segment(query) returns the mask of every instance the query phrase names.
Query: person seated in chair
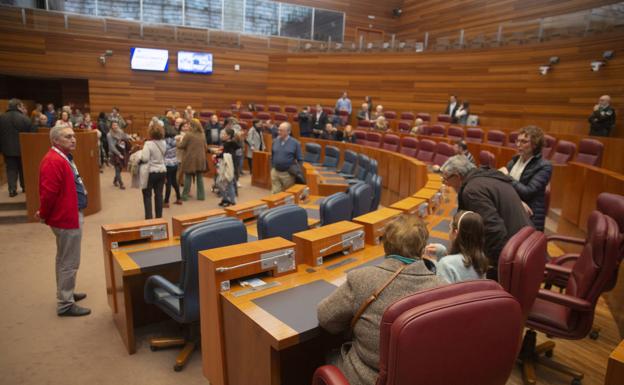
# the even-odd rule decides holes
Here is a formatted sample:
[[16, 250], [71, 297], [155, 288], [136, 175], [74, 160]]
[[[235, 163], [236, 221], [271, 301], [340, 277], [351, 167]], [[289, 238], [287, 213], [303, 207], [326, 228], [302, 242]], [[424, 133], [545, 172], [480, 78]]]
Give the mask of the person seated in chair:
[[352, 143], [356, 143], [356, 138], [355, 136], [351, 125], [347, 125], [344, 129], [342, 140], [343, 142]]
[[480, 215], [471, 211], [458, 211], [454, 216], [449, 228], [449, 239], [451, 243], [450, 255], [445, 246], [439, 243], [427, 245], [426, 249], [427, 255], [433, 256], [437, 260], [436, 267], [436, 273], [445, 280], [450, 283], [479, 279], [483, 279], [488, 267], [488, 260], [484, 252], [484, 228], [483, 221]]
[[[385, 260], [380, 265], [363, 267], [347, 273], [347, 281], [318, 305], [317, 312], [320, 326], [331, 333], [336, 334], [352, 329], [353, 333], [353, 341], [343, 344], [340, 353], [330, 362], [339, 368], [351, 384], [374, 385], [378, 376], [380, 323], [385, 309], [399, 299], [422, 290], [444, 285], [444, 280], [436, 275], [433, 263], [423, 260], [422, 256], [429, 234], [425, 223], [415, 215], [404, 215], [387, 226], [384, 241]], [[381, 290], [379, 296], [371, 302], [367, 301], [370, 296]]]

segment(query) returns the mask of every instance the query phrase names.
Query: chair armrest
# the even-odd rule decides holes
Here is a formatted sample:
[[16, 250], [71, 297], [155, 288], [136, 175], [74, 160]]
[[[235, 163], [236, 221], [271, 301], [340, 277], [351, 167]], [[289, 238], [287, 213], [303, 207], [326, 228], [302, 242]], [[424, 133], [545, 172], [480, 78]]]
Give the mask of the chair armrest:
[[159, 275], [153, 275], [148, 278], [145, 284], [145, 289], [146, 295], [149, 289], [150, 290], [154, 288], [160, 288], [164, 290], [168, 293], [179, 298], [184, 298], [184, 292], [176, 285], [172, 283], [163, 277]]
[[567, 265], [565, 264], [569, 263], [576, 263], [580, 255], [578, 254], [564, 254], [564, 255], [557, 257], [555, 257], [551, 258], [549, 264], [551, 264], [561, 266]]
[[575, 297], [564, 294], [551, 291], [543, 289], [540, 289], [537, 296], [538, 298], [561, 305], [568, 307], [574, 310], [581, 311], [591, 311], [593, 308], [592, 304], [588, 301]]
[[349, 385], [348, 381], [344, 375], [336, 366], [330, 365], [325, 365], [316, 369], [313, 376], [312, 385]]
[[551, 263], [547, 263], [545, 267], [547, 273], [553, 273], [562, 274], [566, 275], [566, 278], [571, 274], [572, 270], [571, 268]]
[[549, 235], [551, 236], [547, 236], [547, 242], [556, 241], [558, 241], [570, 243], [574, 244], [583, 245], [585, 244], [585, 240], [581, 238], [572, 237], [560, 235]]

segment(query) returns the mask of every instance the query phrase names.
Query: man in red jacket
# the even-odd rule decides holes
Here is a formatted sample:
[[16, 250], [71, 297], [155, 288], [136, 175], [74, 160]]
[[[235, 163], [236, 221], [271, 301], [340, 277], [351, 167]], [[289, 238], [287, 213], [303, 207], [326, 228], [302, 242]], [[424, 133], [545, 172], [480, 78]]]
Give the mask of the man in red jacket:
[[74, 292], [76, 277], [80, 261], [80, 253], [83, 217], [83, 209], [87, 207], [87, 191], [75, 165], [71, 153], [76, 147], [76, 139], [73, 129], [66, 127], [54, 127], [50, 131], [51, 148], [41, 161], [39, 181], [40, 207], [36, 214], [40, 219], [50, 226], [56, 237], [57, 248], [56, 261], [57, 301], [57, 315], [62, 316], [84, 316], [90, 314], [90, 309], [78, 306], [75, 302], [85, 298], [87, 294]]

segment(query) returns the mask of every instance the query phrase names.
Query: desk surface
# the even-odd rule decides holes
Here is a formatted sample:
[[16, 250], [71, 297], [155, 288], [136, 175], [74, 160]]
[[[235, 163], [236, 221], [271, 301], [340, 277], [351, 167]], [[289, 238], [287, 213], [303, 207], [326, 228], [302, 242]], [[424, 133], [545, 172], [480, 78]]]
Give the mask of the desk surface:
[[150, 268], [161, 267], [168, 264], [177, 263], [181, 261], [180, 243], [178, 239], [171, 239], [118, 248], [112, 251], [113, 257], [118, 263], [123, 272], [124, 276], [140, 274], [149, 270]]

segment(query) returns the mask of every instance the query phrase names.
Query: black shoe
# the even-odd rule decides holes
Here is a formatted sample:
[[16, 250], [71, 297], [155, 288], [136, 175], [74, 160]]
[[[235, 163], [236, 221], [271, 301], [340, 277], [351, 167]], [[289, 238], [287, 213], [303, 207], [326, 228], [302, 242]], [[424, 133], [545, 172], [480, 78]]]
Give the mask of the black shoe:
[[87, 296], [87, 294], [85, 293], [74, 293], [73, 295], [74, 301], [78, 302], [86, 298]]
[[9, 193], [9, 197], [14, 197], [18, 195], [19, 194], [15, 191], [10, 191]]
[[59, 317], [77, 317], [89, 315], [91, 312], [91, 310], [87, 308], [81, 307], [75, 304], [73, 304], [69, 309], [61, 313], [57, 313]]
[[226, 207], [224, 206], [228, 203], [226, 201], [222, 200], [218, 205], [222, 207]]

